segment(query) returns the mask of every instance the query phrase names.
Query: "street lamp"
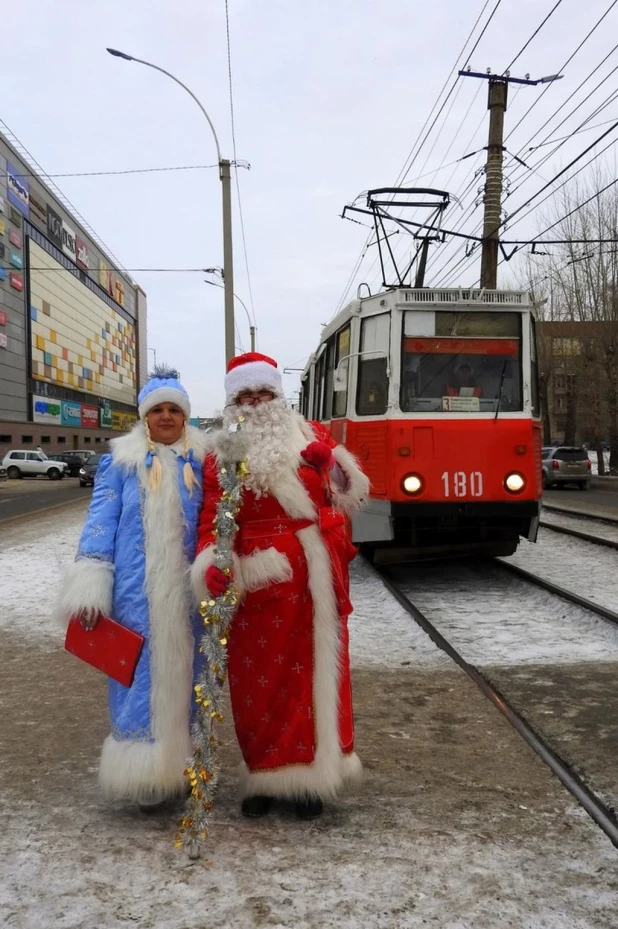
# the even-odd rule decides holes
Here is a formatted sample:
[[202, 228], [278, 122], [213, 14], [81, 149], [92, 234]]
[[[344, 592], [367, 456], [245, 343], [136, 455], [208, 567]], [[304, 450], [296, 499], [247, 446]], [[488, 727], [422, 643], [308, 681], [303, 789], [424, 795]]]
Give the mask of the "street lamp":
[[148, 347], [147, 351], [149, 351], [153, 352], [153, 358], [154, 366], [156, 369], [156, 363], [157, 365], [156, 358], [156, 349], [154, 348]]
[[108, 53], [116, 57], [143, 64], [164, 74], [181, 86], [193, 99], [197, 104], [208, 122], [214, 138], [217, 152], [220, 178], [222, 185], [223, 241], [224, 285], [225, 333], [225, 355], [227, 364], [235, 354], [234, 341], [234, 311], [232, 225], [231, 200], [231, 164], [229, 160], [222, 158], [218, 138], [213, 124], [206, 110], [194, 93], [182, 82], [172, 74], [159, 66], [112, 48], [107, 48]]
[[[255, 342], [256, 328], [252, 323], [250, 314], [243, 300], [239, 296], [234, 293], [234, 297], [241, 305], [244, 309], [248, 319], [250, 335], [251, 352], [255, 352]], [[210, 269], [204, 269], [206, 273], [221, 274], [221, 275], [225, 281], [225, 275], [217, 268]], [[204, 279], [204, 282], [210, 285], [219, 287], [220, 288], [224, 287], [224, 284], [219, 284], [216, 282]]]

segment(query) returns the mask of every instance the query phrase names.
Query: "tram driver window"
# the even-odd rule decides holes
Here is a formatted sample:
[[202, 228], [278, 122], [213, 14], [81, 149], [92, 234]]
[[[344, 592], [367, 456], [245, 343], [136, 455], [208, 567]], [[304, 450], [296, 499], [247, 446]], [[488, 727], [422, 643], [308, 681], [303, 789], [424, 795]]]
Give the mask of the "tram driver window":
[[435, 311], [432, 335], [428, 333], [425, 318], [422, 334], [418, 335], [413, 311], [405, 314], [402, 354], [401, 407], [403, 412], [474, 412], [517, 411], [522, 409], [521, 376], [521, 316], [516, 313]]
[[356, 409], [357, 414], [362, 416], [383, 415], [387, 412], [389, 383], [387, 372], [387, 362], [390, 340], [390, 314], [380, 314], [379, 316], [369, 317], [362, 320], [359, 362], [359, 370]]

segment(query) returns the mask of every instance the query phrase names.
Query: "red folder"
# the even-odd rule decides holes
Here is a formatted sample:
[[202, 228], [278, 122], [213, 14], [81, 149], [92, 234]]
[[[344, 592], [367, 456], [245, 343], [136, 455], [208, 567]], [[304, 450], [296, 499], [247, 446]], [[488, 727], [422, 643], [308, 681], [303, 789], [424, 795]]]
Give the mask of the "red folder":
[[76, 656], [127, 687], [131, 686], [137, 664], [145, 639], [139, 634], [105, 616], [100, 616], [96, 626], [90, 631], [84, 630], [78, 618], [73, 616], [68, 625], [65, 642], [65, 649]]

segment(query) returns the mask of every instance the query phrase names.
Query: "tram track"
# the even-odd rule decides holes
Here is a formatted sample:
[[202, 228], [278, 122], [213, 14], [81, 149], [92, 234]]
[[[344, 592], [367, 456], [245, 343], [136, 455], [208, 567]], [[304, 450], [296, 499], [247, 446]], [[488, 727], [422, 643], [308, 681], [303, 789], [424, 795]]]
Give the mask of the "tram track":
[[[564, 757], [564, 753], [551, 746], [540, 730], [539, 725], [533, 725], [528, 718], [528, 714], [517, 708], [502, 688], [493, 681], [494, 673], [484, 672], [481, 667], [467, 659], [461, 650], [438, 627], [404, 589], [409, 585], [396, 578], [402, 571], [388, 567], [371, 565], [385, 586], [403, 608], [439, 648], [455, 662], [499, 711], [508, 722], [557, 777], [592, 819], [618, 849], [618, 818], [613, 808], [591, 789], [572, 763]], [[533, 583], [613, 623], [618, 624], [618, 615], [582, 598], [575, 600], [572, 593], [519, 569], [512, 572], [529, 583]], [[502, 567], [507, 565], [503, 562], [495, 562]], [[442, 601], [439, 609], [445, 609]]]
[[556, 533], [570, 536], [600, 546], [618, 550], [618, 541], [608, 539], [592, 535], [572, 528], [541, 520], [539, 526]]

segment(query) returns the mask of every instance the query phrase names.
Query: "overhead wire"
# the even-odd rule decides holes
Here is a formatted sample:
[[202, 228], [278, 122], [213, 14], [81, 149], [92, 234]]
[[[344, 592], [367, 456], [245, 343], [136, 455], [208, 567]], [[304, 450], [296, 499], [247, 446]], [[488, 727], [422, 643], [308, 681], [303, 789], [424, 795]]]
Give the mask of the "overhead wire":
[[[467, 54], [466, 59], [462, 60], [467, 47], [491, 0], [485, 0], [481, 10], [457, 57], [454, 65], [447, 77], [419, 133], [419, 139], [423, 134], [455, 71], [473, 54], [502, 1], [497, 1], [472, 50]], [[352, 269], [334, 313], [338, 313], [345, 301], [354, 280], [359, 271], [374, 234], [373, 230], [367, 237], [359, 255]], [[423, 139], [414, 143], [395, 181], [393, 186], [397, 186], [402, 183], [426, 141], [428, 133]], [[457, 76], [455, 81], [443, 102], [435, 118], [428, 131], [429, 134], [454, 91], [458, 80]]]
[[521, 56], [525, 50], [545, 25], [562, 2], [562, 0], [557, 0], [554, 6], [539, 25], [509, 64], [503, 73], [507, 74], [515, 63]]
[[[225, 0], [226, 35], [227, 45], [228, 74], [232, 145], [234, 164], [237, 160], [235, 127], [231, 51], [231, 43], [228, 0]], [[234, 173], [237, 196], [245, 265], [250, 302], [254, 326], [257, 326], [248, 256], [243, 212], [238, 171], [239, 167], [235, 166]]]

